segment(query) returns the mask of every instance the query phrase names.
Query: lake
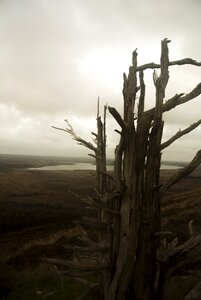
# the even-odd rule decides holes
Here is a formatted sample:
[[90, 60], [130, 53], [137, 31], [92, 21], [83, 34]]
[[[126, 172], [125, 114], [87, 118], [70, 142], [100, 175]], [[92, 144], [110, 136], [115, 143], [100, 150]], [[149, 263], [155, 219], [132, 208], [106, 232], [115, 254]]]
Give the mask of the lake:
[[[29, 168], [29, 170], [42, 171], [51, 171], [68, 170], [95, 170], [96, 167], [95, 164], [89, 163], [72, 163], [74, 164], [70, 164], [62, 165], [64, 164], [58, 165], [52, 165], [34, 168]], [[161, 167], [161, 169], [177, 169], [181, 168], [181, 166], [168, 164], [162, 164]], [[107, 168], [108, 171], [112, 171], [114, 169], [113, 165], [108, 165]]]

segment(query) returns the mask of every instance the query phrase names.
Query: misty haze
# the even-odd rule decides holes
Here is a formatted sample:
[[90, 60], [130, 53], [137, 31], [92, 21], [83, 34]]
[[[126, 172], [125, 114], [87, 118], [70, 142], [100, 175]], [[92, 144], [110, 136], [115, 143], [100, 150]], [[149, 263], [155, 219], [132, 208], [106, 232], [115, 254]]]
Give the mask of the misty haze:
[[201, 18], [201, 4], [199, 0], [151, 0], [147, 1], [121, 0], [102, 1], [98, 0], [0, 0], [0, 7], [0, 187], [0, 300], [33, 300], [38, 299], [67, 300], [195, 300], [201, 299], [201, 218], [201, 149], [200, 145], [201, 127], [201, 42], [200, 38]]

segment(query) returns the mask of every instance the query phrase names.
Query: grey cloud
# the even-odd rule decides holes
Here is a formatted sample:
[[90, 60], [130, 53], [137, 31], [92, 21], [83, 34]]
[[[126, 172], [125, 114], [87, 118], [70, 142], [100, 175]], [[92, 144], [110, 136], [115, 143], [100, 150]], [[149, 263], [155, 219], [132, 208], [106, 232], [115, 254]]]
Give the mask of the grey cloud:
[[[139, 57], [139, 63], [154, 61], [158, 62], [160, 54], [160, 40], [165, 37], [172, 39], [170, 46], [170, 59], [177, 59], [188, 56], [199, 60], [201, 47], [200, 37], [200, 18], [201, 6], [199, 1], [175, 0], [166, 1], [152, 0], [148, 1], [114, 0], [108, 1], [72, 0], [68, 1], [42, 0], [1, 0], [0, 5], [0, 102], [4, 108], [1, 112], [8, 117], [7, 121], [1, 118], [0, 123], [2, 128], [8, 127], [4, 131], [0, 130], [2, 141], [2, 151], [8, 151], [10, 145], [18, 145], [18, 152], [23, 151], [28, 152], [33, 150], [37, 152], [44, 151], [45, 145], [50, 153], [55, 151], [54, 141], [61, 138], [50, 130], [50, 125], [56, 125], [65, 118], [72, 119], [77, 116], [84, 124], [75, 121], [76, 130], [81, 129], [81, 134], [87, 137], [89, 128], [84, 129], [85, 123], [96, 114], [96, 100], [99, 95], [103, 105], [108, 102], [122, 111], [122, 72], [128, 70], [132, 50], [138, 47]], [[185, 69], [185, 72], [178, 72], [175, 67], [170, 73], [172, 82], [169, 86], [167, 92], [167, 98], [178, 92], [189, 92], [200, 80], [200, 70]], [[174, 129], [170, 125], [184, 126], [199, 118], [201, 111], [199, 98], [180, 110], [166, 114], [168, 132]], [[25, 136], [32, 135], [35, 141], [40, 140], [41, 147], [34, 145], [23, 138], [23, 132]], [[154, 91], [152, 86], [151, 92], [147, 92], [148, 107], [154, 105]], [[66, 153], [68, 145], [60, 140], [61, 145], [57, 153]], [[116, 140], [112, 130], [108, 134], [113, 148]], [[12, 133], [14, 126], [18, 127], [17, 133], [21, 138], [20, 142]], [[152, 81], [150, 72], [147, 77], [149, 87]], [[24, 124], [24, 120], [29, 117], [29, 122]], [[88, 70], [85, 61], [91, 65]], [[37, 121], [41, 123], [38, 131]], [[115, 127], [114, 121], [109, 128]], [[27, 127], [24, 132], [23, 126]]]

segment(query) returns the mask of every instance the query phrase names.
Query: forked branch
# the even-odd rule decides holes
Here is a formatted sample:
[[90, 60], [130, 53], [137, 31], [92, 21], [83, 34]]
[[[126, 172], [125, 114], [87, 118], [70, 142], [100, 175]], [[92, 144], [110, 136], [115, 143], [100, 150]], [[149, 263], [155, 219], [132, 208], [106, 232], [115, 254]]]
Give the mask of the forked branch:
[[165, 142], [161, 144], [161, 150], [168, 147], [170, 145], [176, 140], [180, 138], [182, 136], [187, 134], [196, 128], [201, 124], [201, 118], [198, 122], [194, 123], [185, 129], [181, 131], [180, 129], [174, 136], [173, 136], [168, 140]]
[[[186, 94], [183, 93], [177, 94], [165, 102], [162, 107], [162, 111], [165, 112], [169, 111], [177, 106], [185, 103], [197, 97], [201, 94], [201, 83], [199, 83], [190, 93]], [[145, 113], [151, 115], [149, 116], [154, 116], [155, 112], [155, 107], [151, 109], [146, 111]]]
[[197, 97], [201, 94], [201, 83], [199, 83], [190, 93], [186, 94], [182, 94], [176, 95], [165, 103], [163, 106], [163, 112], [169, 111], [170, 110], [174, 108], [179, 105], [183, 104]]
[[95, 153], [97, 152], [97, 148], [96, 147], [92, 145], [92, 143], [86, 141], [77, 135], [73, 128], [70, 124], [66, 118], [65, 122], [67, 123], [68, 127], [66, 129], [58, 127], [52, 126], [52, 128], [66, 132], [70, 134], [73, 138], [73, 139], [77, 141], [79, 145], [81, 145], [95, 152]]

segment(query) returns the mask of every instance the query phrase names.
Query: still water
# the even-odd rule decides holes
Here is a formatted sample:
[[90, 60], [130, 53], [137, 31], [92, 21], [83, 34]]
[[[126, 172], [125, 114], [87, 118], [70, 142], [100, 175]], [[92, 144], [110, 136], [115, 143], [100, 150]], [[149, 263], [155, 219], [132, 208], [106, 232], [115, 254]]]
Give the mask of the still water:
[[[95, 170], [95, 164], [87, 163], [73, 163], [75, 164], [59, 165], [51, 166], [46, 166], [35, 168], [29, 168], [29, 170], [44, 171], [50, 171], [67, 170]], [[162, 164], [161, 167], [161, 169], [177, 169], [181, 167], [177, 165], [172, 165]], [[108, 171], [111, 171], [115, 168], [111, 165], [110, 165], [106, 167]]]

